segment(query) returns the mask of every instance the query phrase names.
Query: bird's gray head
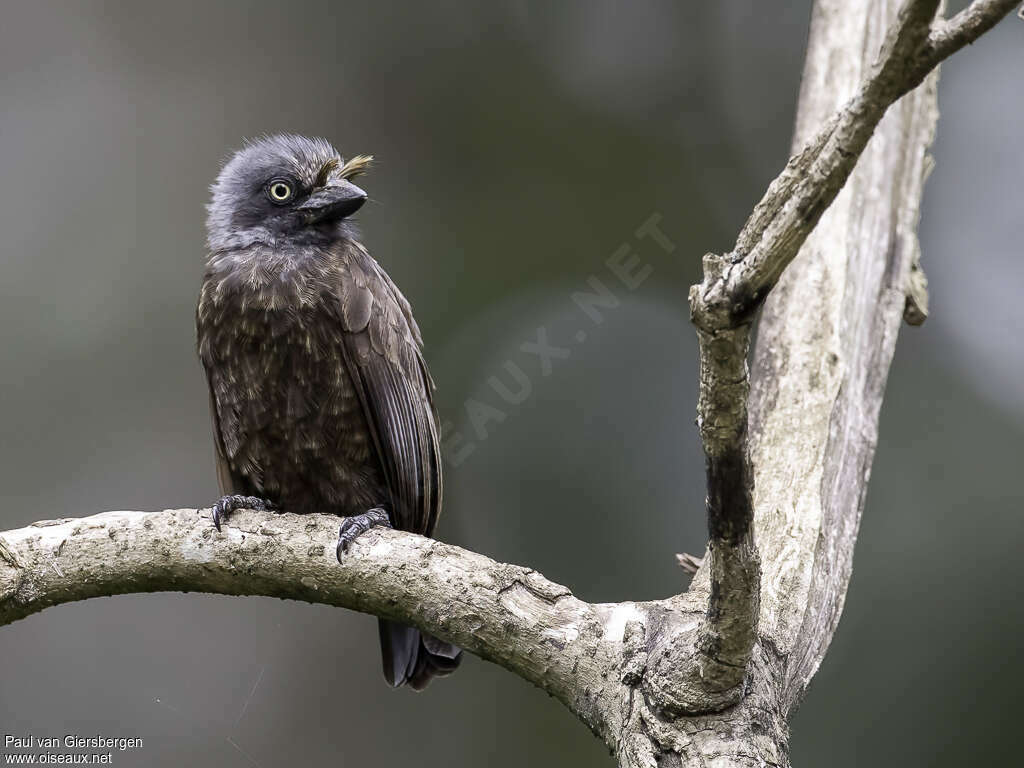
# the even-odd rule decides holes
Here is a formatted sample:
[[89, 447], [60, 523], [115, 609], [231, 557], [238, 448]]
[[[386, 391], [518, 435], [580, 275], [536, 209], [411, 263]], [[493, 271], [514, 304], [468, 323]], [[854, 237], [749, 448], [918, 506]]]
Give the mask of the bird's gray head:
[[207, 243], [212, 252], [230, 251], [260, 245], [272, 248], [324, 244], [355, 234], [348, 219], [366, 200], [366, 193], [349, 181], [369, 166], [370, 157], [359, 155], [345, 161], [326, 140], [295, 135], [274, 135], [249, 143], [230, 158], [212, 186], [212, 199], [208, 206]]

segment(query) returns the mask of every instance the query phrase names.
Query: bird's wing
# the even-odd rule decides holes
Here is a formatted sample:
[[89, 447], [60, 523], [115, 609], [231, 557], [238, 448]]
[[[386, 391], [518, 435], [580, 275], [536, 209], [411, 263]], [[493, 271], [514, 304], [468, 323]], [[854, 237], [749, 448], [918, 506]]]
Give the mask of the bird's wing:
[[207, 375], [210, 391], [210, 405], [215, 451], [215, 460], [218, 483], [222, 495], [239, 494], [249, 496], [260, 496], [263, 492], [251, 478], [232, 470], [228, 460], [225, 445], [225, 440], [233, 440], [230, 423], [226, 434], [219, 416], [215, 391], [215, 375], [207, 369]]
[[[199, 357], [205, 371], [209, 389], [210, 409], [215, 451], [215, 464], [219, 488], [222, 494], [261, 495], [258, 472], [251, 473], [253, 478], [232, 470], [228, 457], [227, 445], [237, 448], [240, 437], [237, 418], [231, 407], [230, 389], [223, 380], [208, 356], [208, 347], [204, 346], [201, 317], [204, 305], [205, 286], [197, 310], [196, 318], [197, 334], [199, 338]], [[221, 411], [229, 418], [221, 419]]]
[[336, 308], [343, 329], [342, 340], [345, 363], [358, 394], [380, 460], [391, 497], [392, 507], [389, 511], [394, 527], [427, 535], [432, 533], [440, 511], [442, 488], [438, 426], [432, 399], [433, 384], [421, 353], [421, 337], [408, 303], [387, 275], [362, 247], [354, 246], [347, 249], [340, 260]]

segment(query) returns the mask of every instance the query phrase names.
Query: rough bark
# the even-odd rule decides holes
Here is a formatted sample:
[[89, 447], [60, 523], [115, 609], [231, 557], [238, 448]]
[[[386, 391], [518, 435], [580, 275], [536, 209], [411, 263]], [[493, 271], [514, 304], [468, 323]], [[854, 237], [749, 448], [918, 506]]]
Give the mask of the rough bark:
[[163, 591], [196, 591], [232, 595], [261, 595], [309, 601], [353, 609], [415, 625], [507, 668], [558, 698], [608, 744], [617, 744], [623, 728], [623, 709], [639, 684], [659, 710], [676, 712], [693, 703], [677, 678], [689, 665], [680, 663], [680, 650], [692, 647], [694, 631], [705, 607], [698, 596], [688, 594], [646, 603], [588, 604], [529, 568], [496, 562], [484, 556], [413, 534], [378, 528], [357, 539], [341, 565], [335, 558], [338, 517], [237, 511], [215, 531], [208, 510], [183, 509], [158, 512], [107, 512], [88, 517], [44, 521], [0, 534], [0, 626], [57, 604], [114, 594]]
[[[623, 766], [788, 765], [788, 720], [826, 652], [841, 613], [877, 435], [879, 408], [901, 318], [922, 322], [927, 304], [915, 231], [936, 115], [936, 64], [989, 28], [1016, 5], [1005, 0], [981, 0], [949, 21], [934, 18], [938, 0], [819, 0], [815, 6], [794, 141], [795, 154], [752, 213], [730, 253], [704, 257], [705, 277], [689, 296], [700, 345], [699, 425], [707, 459], [709, 551], [688, 592], [660, 601], [590, 605], [534, 571], [410, 534], [376, 530], [362, 537], [341, 566], [334, 559], [337, 517], [238, 512], [218, 534], [204, 511], [112, 512], [79, 519], [48, 521], [0, 534], [0, 626], [62, 602], [122, 593], [169, 590], [268, 595], [337, 605], [412, 624], [503, 666], [557, 697], [606, 742]], [[751, 370], [747, 364], [751, 323], [763, 304]]]

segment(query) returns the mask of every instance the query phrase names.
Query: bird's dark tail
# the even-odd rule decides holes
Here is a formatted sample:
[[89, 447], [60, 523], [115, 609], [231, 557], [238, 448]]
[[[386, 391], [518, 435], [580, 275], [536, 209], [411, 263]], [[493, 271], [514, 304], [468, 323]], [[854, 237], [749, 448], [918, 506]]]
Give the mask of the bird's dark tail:
[[423, 690], [434, 677], [442, 677], [451, 674], [460, 664], [462, 651], [458, 647], [421, 632], [412, 627], [386, 620], [379, 619], [379, 629], [384, 675], [389, 684], [395, 687], [407, 684], [416, 691]]

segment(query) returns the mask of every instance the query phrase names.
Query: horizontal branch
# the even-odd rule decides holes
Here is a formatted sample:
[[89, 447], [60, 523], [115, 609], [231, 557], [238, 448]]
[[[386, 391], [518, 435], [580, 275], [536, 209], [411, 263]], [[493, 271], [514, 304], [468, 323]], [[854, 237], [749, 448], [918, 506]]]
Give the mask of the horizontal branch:
[[[233, 595], [258, 595], [294, 599], [349, 608], [417, 626], [510, 669], [559, 698], [581, 715], [588, 713], [577, 691], [579, 679], [597, 675], [595, 653], [604, 636], [603, 616], [597, 608], [574, 598], [567, 588], [551, 583], [530, 569], [498, 563], [483, 556], [421, 536], [389, 530], [375, 530], [359, 538], [341, 565], [335, 557], [338, 517], [237, 511], [218, 534], [206, 512], [187, 509], [152, 513], [110, 512], [79, 519], [44, 521], [0, 535], [0, 626], [59, 603], [122, 593], [166, 591], [194, 591]], [[572, 640], [574, 653], [562, 652]]]
[[568, 588], [551, 582], [530, 568], [496, 562], [485, 556], [418, 535], [378, 528], [358, 538], [341, 565], [334, 556], [339, 517], [238, 511], [216, 531], [206, 510], [181, 509], [158, 512], [107, 512], [83, 518], [41, 521], [20, 529], [0, 532], [0, 627], [57, 604], [125, 593], [169, 591], [271, 596], [349, 608], [416, 626], [512, 671], [559, 699], [614, 749], [626, 716], [640, 717], [639, 707], [622, 708], [638, 685], [657, 711], [679, 713], [721, 706], [716, 691], [705, 692], [699, 670], [688, 660], [694, 656], [694, 629], [703, 606], [704, 595], [641, 603], [592, 604], [576, 599]]

